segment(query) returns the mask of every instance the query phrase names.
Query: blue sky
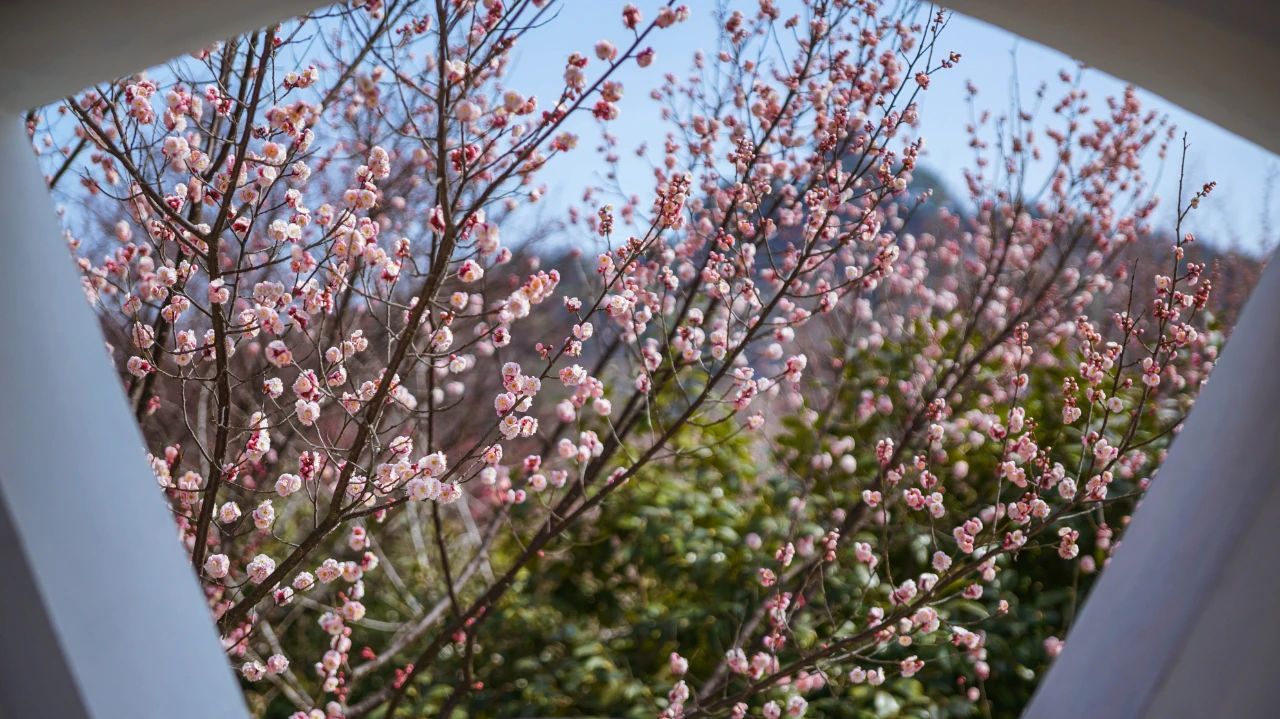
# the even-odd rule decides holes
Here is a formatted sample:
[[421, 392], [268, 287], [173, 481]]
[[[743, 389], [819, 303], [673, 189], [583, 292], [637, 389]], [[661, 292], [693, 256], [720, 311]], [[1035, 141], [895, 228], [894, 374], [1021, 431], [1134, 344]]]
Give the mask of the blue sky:
[[[1202, 237], [1219, 245], [1256, 251], [1273, 246], [1280, 238], [1280, 157], [1139, 87], [1142, 103], [1167, 115], [1177, 128], [1188, 133], [1187, 180], [1193, 188], [1210, 179], [1219, 183], [1214, 194], [1193, 216], [1192, 228]], [[947, 77], [939, 76], [921, 103], [921, 134], [926, 138], [930, 154], [925, 163], [959, 188], [959, 172], [968, 157], [963, 125], [950, 119], [951, 110], [965, 100], [964, 79], [971, 79], [980, 88], [979, 103], [990, 108], [1008, 107], [1015, 60], [1024, 98], [1043, 81], [1051, 81], [1060, 69], [1073, 70], [1076, 64], [1070, 57], [977, 20], [957, 14], [944, 33], [944, 45], [963, 53], [963, 62]], [[1162, 198], [1160, 216], [1171, 222], [1177, 191], [1177, 152], [1171, 151], [1156, 191]], [[1100, 106], [1103, 97], [1122, 93], [1125, 83], [1096, 69], [1087, 69], [1083, 85]]]
[[[939, 175], [952, 190], [962, 189], [962, 170], [971, 159], [966, 133], [965, 83], [971, 81], [980, 88], [979, 106], [998, 111], [1009, 107], [1015, 66], [1023, 97], [1028, 97], [1044, 81], [1054, 88], [1059, 70], [1076, 71], [1076, 62], [1065, 55], [972, 18], [956, 14], [942, 36], [942, 49], [959, 51], [964, 58], [955, 69], [938, 74], [921, 101], [921, 133], [926, 139], [927, 153], [923, 164]], [[1196, 212], [1191, 227], [1201, 238], [1216, 245], [1260, 252], [1280, 241], [1280, 160], [1277, 156], [1144, 90], [1139, 92], [1144, 105], [1160, 111], [1189, 136], [1186, 179], [1193, 188], [1210, 179], [1219, 183], [1215, 195]], [[510, 79], [513, 86], [553, 97], [568, 49], [588, 52], [596, 40], [608, 38], [620, 46], [628, 39], [619, 21], [621, 3], [610, 0], [566, 0], [560, 16], [545, 30], [531, 33], [515, 55], [517, 62]], [[690, 21], [652, 36], [658, 59], [647, 71], [629, 66], [620, 78], [626, 86], [621, 118], [612, 126], [628, 150], [636, 143], [628, 138], [646, 138], [651, 145], [662, 141], [656, 106], [647, 96], [665, 71], [685, 72], [695, 49], [713, 50], [716, 36], [711, 0], [685, 0], [693, 10]], [[545, 211], [564, 206], [575, 200], [584, 180], [596, 173], [595, 130], [580, 128], [583, 140], [580, 150], [551, 164], [547, 178], [553, 188]], [[1104, 97], [1121, 93], [1126, 84], [1100, 71], [1087, 69], [1082, 85], [1100, 107]], [[1159, 217], [1171, 222], [1177, 187], [1176, 153], [1171, 153], [1157, 189], [1162, 199]], [[652, 184], [646, 166], [632, 161], [623, 165], [626, 188], [643, 196]], [[657, 0], [634, 1], [651, 17]], [[1153, 152], [1148, 175], [1154, 177], [1159, 169]], [[744, 10], [755, 4], [744, 2]]]

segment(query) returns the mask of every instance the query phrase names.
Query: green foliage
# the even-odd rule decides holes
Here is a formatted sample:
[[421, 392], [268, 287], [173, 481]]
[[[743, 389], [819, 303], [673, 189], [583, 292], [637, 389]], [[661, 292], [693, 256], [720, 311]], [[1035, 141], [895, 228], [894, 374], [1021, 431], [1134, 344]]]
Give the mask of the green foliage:
[[[638, 474], [595, 515], [577, 525], [526, 572], [490, 618], [477, 643], [475, 675], [485, 686], [469, 695], [468, 708], [474, 715], [651, 717], [674, 680], [666, 666], [668, 654], [677, 650], [689, 660], [691, 684], [710, 676], [765, 593], [754, 576], [763, 559], [789, 538], [822, 535], [822, 519], [856, 506], [876, 465], [875, 444], [909, 421], [899, 409], [859, 418], [853, 410], [862, 391], [919, 355], [921, 345], [939, 338], [917, 333], [844, 364], [839, 381], [810, 397], [810, 410], [781, 420], [768, 456], [734, 424], [723, 422], [680, 434], [673, 443], [674, 460]], [[1002, 569], [993, 591], [976, 601], [954, 599], [941, 608], [945, 621], [984, 633], [989, 676], [980, 679], [970, 659], [941, 640], [879, 654], [874, 661], [892, 663], [912, 653], [929, 659], [929, 669], [910, 679], [891, 674], [884, 686], [854, 685], [833, 671], [825, 688], [809, 694], [809, 715], [822, 718], [1017, 716], [1050, 663], [1043, 640], [1062, 636], [1096, 576], [1059, 557], [1051, 537], [1017, 551]], [[1054, 458], [1080, 460], [1080, 430], [1060, 424], [1061, 386], [1074, 367], [1067, 348], [1060, 346], [1027, 370], [1030, 381], [1018, 403], [1040, 422], [1035, 435], [1055, 438]], [[933, 457], [936, 467], [954, 467], [963, 458], [968, 473], [942, 479], [948, 493], [948, 522], [989, 505], [997, 495], [999, 452], [961, 438], [947, 443], [946, 457]], [[895, 513], [892, 536], [874, 524], [841, 541], [885, 542], [886, 559], [903, 577], [926, 570], [934, 549], [955, 550], [948, 536], [940, 536], [925, 513]], [[867, 599], [882, 601], [887, 588], [874, 582], [864, 566], [843, 558], [808, 598], [853, 615]], [[1124, 498], [1067, 521], [1082, 533], [1082, 548], [1099, 567], [1107, 553], [1086, 541], [1102, 522], [1121, 527], [1134, 502]], [[806, 461], [843, 436], [854, 440], [855, 471], [806, 472]], [[422, 711], [439, 706], [462, 674], [456, 655], [432, 678], [424, 680]], [[802, 648], [831, 633], [817, 611], [798, 613], [790, 628], [793, 643]], [[981, 367], [951, 410], [956, 417], [978, 404], [1000, 369]], [[1169, 408], [1143, 413], [1138, 432], [1154, 435], [1168, 420]], [[521, 548], [510, 542], [495, 550], [499, 564]], [[1168, 437], [1144, 447], [1153, 464]], [[1118, 494], [1132, 491], [1136, 477], [1116, 484]], [[832, 398], [830, 418], [812, 407]], [[981, 688], [978, 703], [965, 698], [970, 687]], [[907, 403], [891, 385], [885, 394]], [[1007, 613], [998, 612], [997, 599], [1008, 601]]]

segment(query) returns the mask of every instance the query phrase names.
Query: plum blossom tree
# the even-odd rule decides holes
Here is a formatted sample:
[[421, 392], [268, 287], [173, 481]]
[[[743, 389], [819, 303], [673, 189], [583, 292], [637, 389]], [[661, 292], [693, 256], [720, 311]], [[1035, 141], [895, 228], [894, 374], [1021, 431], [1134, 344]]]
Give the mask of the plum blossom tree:
[[[47, 112], [49, 179], [85, 202], [87, 222], [70, 240], [185, 546], [252, 707], [262, 717], [392, 717], [584, 707], [662, 717], [711, 717], [849, 715], [834, 700], [908, 684], [958, 698], [962, 714], [988, 705], [988, 632], [1017, 612], [1028, 555], [1093, 573], [1104, 560], [1214, 360], [1219, 335], [1207, 329], [1211, 271], [1184, 256], [1194, 238], [1181, 224], [1213, 185], [1182, 197], [1165, 269], [1141, 267], [1127, 253], [1156, 232], [1140, 155], [1165, 151], [1172, 130], [1128, 93], [1095, 112], [1072, 76], [1008, 118], [974, 112], [967, 209], [945, 207], [918, 225], [931, 196], [911, 183], [924, 145], [915, 131], [920, 93], [961, 58], [941, 47], [947, 16], [926, 7], [847, 0], [728, 2], [717, 10], [717, 51], [695, 54], [688, 75], [667, 74], [652, 95], [666, 123], [650, 137], [616, 137], [611, 128], [624, 110], [623, 68], [653, 66], [652, 37], [689, 18], [689, 6], [618, 7], [618, 22], [597, 44], [546, 61], [561, 89], [541, 97], [509, 82], [513, 50], [559, 23], [556, 0], [359, 0], [207, 48], [164, 68], [91, 89]], [[683, 589], [667, 599], [709, 620], [707, 632], [632, 642], [646, 697], [556, 699], [553, 686], [525, 693], [542, 653], [512, 634], [524, 608], [551, 607], [552, 582]], [[663, 487], [736, 505], [714, 542], [716, 588], [701, 587], [677, 561], [638, 557], [626, 567], [591, 550], [626, 556], [639, 518], [687, 533], [706, 513], [654, 493]], [[529, 231], [528, 208], [545, 196], [545, 167], [580, 148], [579, 134], [594, 123], [609, 183], [586, 188], [569, 224]], [[623, 146], [653, 144], [651, 187], [628, 189], [618, 168]], [[634, 624], [586, 601], [572, 609], [610, 638]], [[600, 247], [594, 260], [511, 236], [541, 232]]]

